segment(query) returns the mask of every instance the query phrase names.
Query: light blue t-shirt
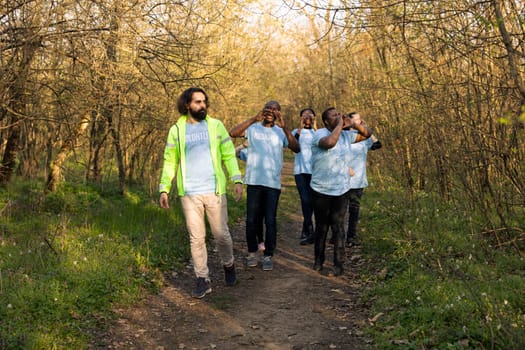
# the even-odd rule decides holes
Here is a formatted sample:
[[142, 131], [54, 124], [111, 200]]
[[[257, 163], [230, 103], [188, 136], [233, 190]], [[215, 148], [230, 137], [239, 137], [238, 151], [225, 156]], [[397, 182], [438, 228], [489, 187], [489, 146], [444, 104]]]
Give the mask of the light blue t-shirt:
[[[302, 129], [298, 141], [300, 146], [301, 152], [295, 153], [294, 164], [294, 175], [303, 174], [311, 174], [312, 170], [311, 163], [313, 138], [314, 136], [315, 130], [311, 129]], [[291, 134], [295, 137], [297, 133], [298, 129], [294, 129]]]
[[372, 138], [365, 139], [366, 140], [351, 144], [350, 153], [351, 151], [350, 166], [354, 170], [354, 175], [350, 179], [350, 188], [355, 189], [364, 188], [368, 186], [366, 170], [367, 156], [368, 150], [372, 147], [373, 143]]
[[210, 150], [209, 137], [207, 126], [207, 122], [204, 120], [195, 124], [188, 123], [186, 126], [186, 168], [185, 191], [186, 195], [204, 194], [215, 193], [215, 178]]
[[262, 123], [251, 124], [245, 132], [245, 136], [248, 141], [246, 167], [244, 183], [248, 185], [259, 185], [277, 189], [281, 189], [281, 174], [283, 158], [283, 148], [288, 146], [288, 141], [283, 130], [279, 126], [267, 127], [263, 126]]
[[247, 148], [244, 148], [239, 151], [239, 153], [238, 158], [243, 161], [246, 161], [247, 159]]
[[319, 147], [319, 143], [320, 139], [331, 134], [328, 129], [324, 128], [316, 131], [314, 135], [314, 139], [312, 149], [312, 177], [310, 185], [315, 191], [324, 194], [334, 196], [340, 196], [347, 192], [350, 188], [350, 176], [349, 172], [350, 162], [350, 147], [356, 138], [356, 134], [349, 131], [342, 131], [338, 141], [334, 147], [327, 149]]

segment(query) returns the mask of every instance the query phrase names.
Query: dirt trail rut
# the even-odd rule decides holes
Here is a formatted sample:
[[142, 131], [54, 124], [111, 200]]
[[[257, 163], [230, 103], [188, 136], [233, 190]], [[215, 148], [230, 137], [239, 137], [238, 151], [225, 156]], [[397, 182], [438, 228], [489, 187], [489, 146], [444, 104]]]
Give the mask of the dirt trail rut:
[[[359, 295], [364, 287], [354, 271], [361, 262], [358, 246], [348, 250], [344, 276], [338, 277], [329, 277], [312, 270], [313, 258], [313, 245], [299, 246], [301, 223], [300, 209], [293, 209], [296, 214], [286, 222], [278, 216], [279, 230], [273, 271], [262, 271], [260, 265], [256, 268], [245, 266], [246, 247], [244, 221], [230, 227], [233, 238], [239, 284], [233, 287], [224, 286], [222, 268], [217, 256], [209, 246], [209, 262], [213, 291], [201, 300], [192, 299], [189, 293], [194, 285], [194, 275], [190, 267], [171, 275], [159, 294], [148, 296], [141, 304], [129, 309], [116, 310], [119, 317], [105, 334], [98, 336], [91, 349], [221, 349], [365, 349], [366, 340], [358, 329], [367, 321], [367, 308], [359, 302]], [[295, 191], [289, 163], [283, 174], [283, 191]], [[330, 268], [333, 250], [328, 246], [326, 267]], [[281, 202], [279, 212], [289, 214], [291, 209]]]

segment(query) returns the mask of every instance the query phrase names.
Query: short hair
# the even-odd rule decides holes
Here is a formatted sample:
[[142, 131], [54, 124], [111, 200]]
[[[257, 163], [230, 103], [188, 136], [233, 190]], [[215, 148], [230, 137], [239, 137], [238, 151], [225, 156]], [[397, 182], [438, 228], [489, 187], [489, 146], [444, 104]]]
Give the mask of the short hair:
[[303, 116], [301, 115], [306, 111], [311, 111], [314, 116], [316, 115], [314, 110], [311, 108], [305, 108], [301, 110], [299, 114], [299, 116]]
[[266, 102], [264, 106], [264, 108], [267, 108], [271, 106], [275, 105], [280, 112], [281, 108], [281, 107], [278, 101], [274, 100], [269, 100], [271, 101]]
[[178, 110], [181, 115], [185, 115], [188, 114], [188, 105], [191, 103], [193, 94], [197, 92], [203, 93], [205, 97], [205, 101], [207, 109], [209, 106], [209, 101], [208, 97], [206, 93], [202, 88], [198, 87], [191, 87], [182, 92], [177, 101], [177, 106]]
[[334, 107], [330, 107], [328, 108], [324, 111], [323, 111], [322, 116], [322, 120], [324, 123], [327, 118], [328, 113], [331, 111], [337, 109]]

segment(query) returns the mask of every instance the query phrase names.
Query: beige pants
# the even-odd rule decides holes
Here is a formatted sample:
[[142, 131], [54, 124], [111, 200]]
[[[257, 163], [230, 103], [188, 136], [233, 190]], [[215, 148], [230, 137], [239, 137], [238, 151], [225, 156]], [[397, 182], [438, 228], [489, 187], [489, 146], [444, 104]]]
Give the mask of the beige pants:
[[205, 214], [211, 229], [219, 255], [223, 265], [229, 266], [234, 262], [232, 240], [229, 230], [228, 225], [227, 199], [225, 195], [219, 196], [215, 194], [198, 195], [184, 196], [180, 197], [188, 231], [190, 236], [190, 243], [191, 253], [194, 265], [194, 271], [197, 277], [209, 278], [209, 271], [207, 263], [207, 256]]

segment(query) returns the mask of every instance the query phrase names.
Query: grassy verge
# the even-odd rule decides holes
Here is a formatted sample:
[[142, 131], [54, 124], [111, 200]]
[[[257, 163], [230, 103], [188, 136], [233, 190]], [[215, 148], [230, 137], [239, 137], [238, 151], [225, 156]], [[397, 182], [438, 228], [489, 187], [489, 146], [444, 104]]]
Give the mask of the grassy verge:
[[[147, 292], [156, 290], [162, 283], [164, 271], [180, 267], [189, 258], [189, 248], [179, 201], [171, 200], [172, 210], [164, 211], [158, 207], [156, 199], [136, 189], [123, 198], [116, 191], [81, 185], [69, 186], [43, 198], [39, 184], [16, 183], [0, 192], [0, 349], [41, 349], [86, 348], [92, 332], [105, 326], [114, 305], [131, 305]], [[482, 223], [461, 207], [445, 204], [423, 193], [408, 201], [403, 192], [390, 189], [378, 191], [372, 184], [363, 197], [360, 236], [363, 243], [363, 256], [367, 261], [361, 275], [369, 287], [364, 292], [363, 298], [371, 307], [370, 321], [365, 331], [373, 340], [373, 349], [525, 349], [525, 263], [523, 257], [523, 216], [515, 219], [516, 232], [484, 231]], [[292, 186], [283, 190], [280, 207], [298, 207], [298, 194]], [[244, 201], [236, 204], [229, 198], [230, 220], [244, 219]], [[280, 220], [293, 220], [280, 210]]]
[[[124, 198], [115, 191], [82, 185], [69, 186], [44, 197], [40, 185], [28, 183], [15, 183], [7, 189], [0, 190], [0, 299], [0, 349], [39, 349], [86, 348], [93, 330], [103, 327], [107, 318], [111, 317], [111, 310], [116, 304], [125, 305], [135, 302], [147, 291], [155, 290], [162, 284], [164, 271], [181, 266], [189, 258], [189, 244], [178, 200], [172, 200], [172, 211], [163, 211], [156, 203], [158, 197], [152, 198], [143, 192], [131, 190]], [[232, 206], [233, 216], [241, 215], [241, 209]]]
[[509, 233], [497, 232], [484, 232], [483, 225], [469, 212], [458, 206], [446, 205], [436, 198], [421, 194], [409, 201], [402, 191], [376, 191], [372, 185], [363, 196], [361, 223], [363, 251], [368, 262], [362, 276], [371, 286], [364, 298], [372, 307], [372, 313], [367, 332], [375, 340], [372, 348], [389, 349], [525, 349], [525, 269], [523, 235], [525, 216], [514, 219], [517, 230]]
[[[371, 308], [370, 319], [364, 330], [367, 336], [373, 340], [370, 349], [525, 349], [525, 261], [523, 255], [525, 248], [525, 207], [520, 217], [507, 219], [510, 225], [516, 228], [513, 232], [486, 229], [482, 220], [461, 205], [453, 205], [424, 193], [408, 198], [403, 189], [387, 187], [387, 183], [375, 183], [371, 177], [371, 182], [362, 199], [360, 233], [363, 257], [367, 262], [359, 273], [368, 287], [363, 292], [363, 299]], [[294, 208], [293, 213], [300, 210], [297, 191], [291, 186], [282, 191], [280, 200], [279, 221], [294, 220], [284, 208]], [[287, 183], [293, 185], [293, 179], [288, 177]]]

